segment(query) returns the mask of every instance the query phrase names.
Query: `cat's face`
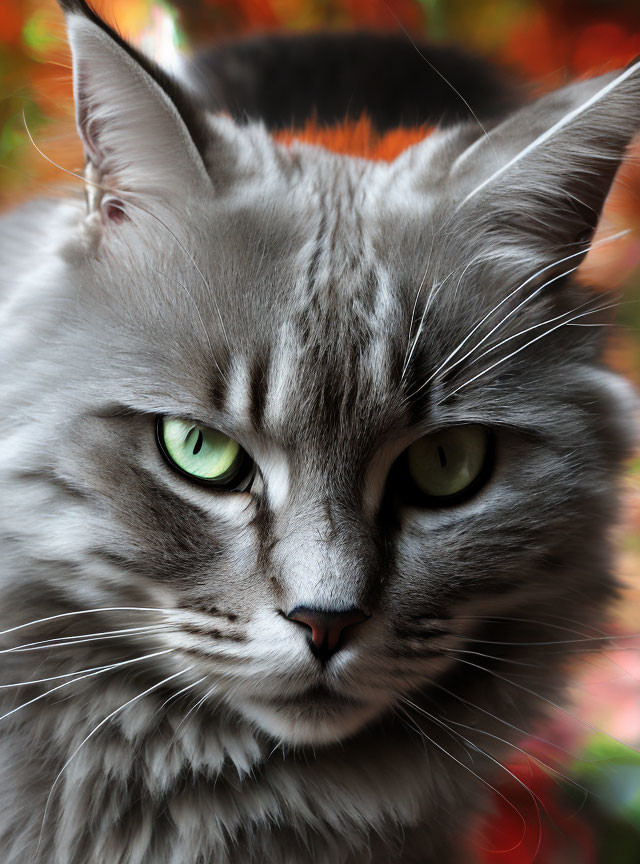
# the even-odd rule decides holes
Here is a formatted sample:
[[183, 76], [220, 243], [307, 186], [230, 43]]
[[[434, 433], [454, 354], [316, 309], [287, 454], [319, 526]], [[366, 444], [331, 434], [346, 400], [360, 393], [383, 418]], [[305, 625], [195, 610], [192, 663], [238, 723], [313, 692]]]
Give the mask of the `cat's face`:
[[[165, 156], [148, 144], [135, 158], [157, 162], [159, 195], [107, 193], [94, 188], [91, 215], [70, 218], [51, 295], [66, 314], [34, 324], [41, 358], [33, 369], [56, 377], [23, 433], [24, 459], [58, 484], [48, 497], [39, 485], [16, 506], [15, 521], [47, 522], [46, 538], [34, 528], [16, 530], [21, 542], [68, 569], [43, 581], [82, 607], [162, 607], [165, 629], [149, 638], [144, 650], [173, 649], [157, 661], [167, 672], [190, 667], [179, 683], [288, 743], [321, 743], [346, 737], [451, 671], [500, 618], [536, 619], [542, 628], [567, 604], [579, 605], [579, 618], [591, 620], [609, 593], [604, 532], [611, 518], [610, 498], [624, 445], [618, 426], [619, 391], [613, 377], [599, 367], [599, 328], [565, 327], [603, 305], [566, 278], [585, 252], [576, 242], [584, 228], [549, 210], [558, 224], [542, 242], [533, 207], [513, 208], [513, 184], [459, 205], [496, 170], [490, 148], [471, 127], [437, 135], [390, 165], [340, 157], [298, 145], [281, 148], [262, 129], [212, 120], [200, 164], [185, 145], [170, 177]], [[241, 488], [218, 488], [186, 476], [162, 454], [163, 418], [219, 431], [247, 454]], [[468, 467], [461, 494], [414, 494], [415, 467], [406, 455], [441, 431], [440, 468], [455, 456], [458, 430]], [[349, 613], [334, 652], [311, 651], [312, 627], [292, 612]], [[513, 123], [494, 135], [502, 166], [522, 147]], [[530, 118], [529, 140], [566, 110], [567, 95]], [[77, 64], [93, 38], [86, 22], [74, 26]], [[157, 117], [155, 135], [179, 139], [175, 117]], [[98, 173], [99, 183], [121, 188], [113, 168]], [[24, 386], [34, 401], [42, 386], [36, 373]], [[124, 158], [123, 175], [134, 176], [136, 159]]]

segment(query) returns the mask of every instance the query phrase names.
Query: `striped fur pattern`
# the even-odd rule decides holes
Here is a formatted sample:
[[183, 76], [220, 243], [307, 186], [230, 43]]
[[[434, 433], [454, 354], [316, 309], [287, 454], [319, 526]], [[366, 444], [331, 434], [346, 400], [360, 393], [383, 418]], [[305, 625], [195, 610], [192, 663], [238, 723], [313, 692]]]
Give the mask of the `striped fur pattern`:
[[[80, 2], [66, 2], [80, 127], [87, 155], [86, 196], [32, 204], [6, 217], [0, 235], [2, 363], [0, 629], [1, 633], [0, 846], [5, 864], [304, 864], [414, 864], [467, 860], [459, 846], [462, 830], [502, 771], [508, 741], [530, 730], [561, 690], [572, 641], [592, 636], [614, 591], [609, 542], [620, 465], [629, 448], [629, 390], [602, 362], [602, 328], [575, 325], [604, 323], [612, 300], [577, 284], [572, 275], [589, 246], [604, 198], [640, 117], [640, 75], [637, 67], [616, 86], [614, 76], [559, 90], [482, 131], [473, 119], [434, 133], [391, 161], [374, 161], [273, 138], [266, 127], [180, 106], [174, 92]], [[467, 422], [486, 424], [496, 433], [496, 465], [489, 483], [462, 505], [440, 509], [402, 506], [389, 483], [389, 470], [406, 446], [431, 430]], [[193, 418], [238, 440], [260, 467], [255, 486], [247, 493], [214, 493], [170, 471], [155, 446], [154, 423], [160, 413]], [[371, 617], [324, 667], [309, 653], [304, 632], [281, 614], [298, 605], [366, 609]], [[543, 135], [572, 110], [571, 122]]]

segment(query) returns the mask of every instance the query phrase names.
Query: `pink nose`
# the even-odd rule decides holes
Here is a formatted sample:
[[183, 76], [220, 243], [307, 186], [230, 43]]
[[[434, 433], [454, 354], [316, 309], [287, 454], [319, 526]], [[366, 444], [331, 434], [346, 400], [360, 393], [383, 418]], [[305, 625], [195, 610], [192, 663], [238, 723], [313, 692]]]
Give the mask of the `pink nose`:
[[367, 620], [369, 616], [361, 610], [354, 608], [343, 611], [322, 610], [299, 606], [292, 610], [286, 617], [291, 620], [306, 626], [311, 629], [311, 638], [310, 647], [312, 651], [319, 659], [326, 661], [339, 649], [344, 631]]

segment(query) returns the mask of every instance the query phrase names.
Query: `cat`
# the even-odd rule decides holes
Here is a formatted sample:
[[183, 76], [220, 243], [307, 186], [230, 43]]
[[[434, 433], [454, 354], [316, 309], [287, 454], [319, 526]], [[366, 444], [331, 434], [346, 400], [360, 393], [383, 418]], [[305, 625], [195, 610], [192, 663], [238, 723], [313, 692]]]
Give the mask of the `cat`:
[[[640, 63], [515, 106], [516, 92], [478, 64], [466, 72], [479, 89], [495, 83], [479, 118], [433, 70], [424, 49], [414, 93], [376, 113], [377, 86], [365, 87], [359, 104], [382, 130], [404, 120], [443, 123], [391, 162], [338, 154], [311, 144], [278, 141], [259, 117], [264, 72], [293, 56], [394, 57], [370, 72], [382, 81], [415, 47], [378, 35], [263, 38], [202, 56], [179, 83], [126, 43], [81, 0], [63, 0], [72, 55], [77, 122], [86, 157], [85, 194], [31, 203], [4, 217], [0, 234], [2, 365], [0, 628], [3, 642], [0, 845], [5, 864], [304, 864], [429, 864], [470, 860], [464, 833], [502, 776], [510, 742], [530, 733], [562, 694], [573, 640], [587, 639], [616, 593], [610, 538], [621, 466], [631, 447], [632, 390], [604, 364], [602, 327], [613, 301], [573, 278], [593, 241], [605, 197], [640, 121]], [[281, 88], [299, 83], [295, 66], [284, 68], [268, 121], [273, 128], [314, 114]], [[340, 85], [317, 114], [320, 120], [348, 114], [349, 89]], [[212, 112], [203, 108], [202, 77], [210, 82]]]

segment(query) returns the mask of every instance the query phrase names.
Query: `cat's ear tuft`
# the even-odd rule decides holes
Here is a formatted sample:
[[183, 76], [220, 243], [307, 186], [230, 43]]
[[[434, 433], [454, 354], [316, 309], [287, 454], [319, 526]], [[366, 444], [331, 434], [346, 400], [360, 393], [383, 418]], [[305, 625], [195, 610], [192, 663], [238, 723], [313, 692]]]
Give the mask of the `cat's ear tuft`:
[[636, 61], [620, 72], [577, 83], [554, 92], [522, 108], [489, 132], [489, 140], [480, 138], [458, 157], [452, 168], [451, 177], [459, 199], [455, 207], [461, 219], [472, 214], [490, 228], [495, 252], [505, 251], [508, 256], [520, 248], [533, 265], [547, 263], [575, 253], [570, 266], [576, 266], [587, 251], [599, 221], [605, 201], [619, 166], [635, 134], [640, 132], [640, 62]]
[[186, 196], [211, 181], [202, 156], [208, 137], [204, 117], [181, 86], [154, 63], [129, 45], [93, 11], [84, 0], [59, 0], [66, 15], [68, 35], [72, 54], [74, 91], [77, 124], [87, 163], [88, 200], [92, 209], [100, 208], [104, 218], [117, 223], [125, 219], [128, 197], [176, 200], [177, 196]]

